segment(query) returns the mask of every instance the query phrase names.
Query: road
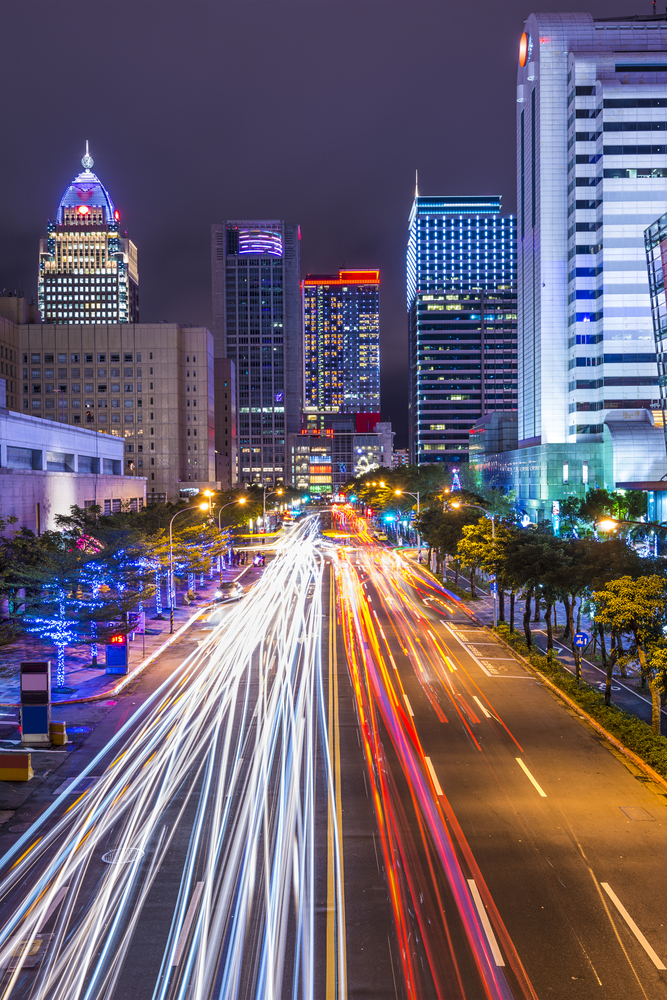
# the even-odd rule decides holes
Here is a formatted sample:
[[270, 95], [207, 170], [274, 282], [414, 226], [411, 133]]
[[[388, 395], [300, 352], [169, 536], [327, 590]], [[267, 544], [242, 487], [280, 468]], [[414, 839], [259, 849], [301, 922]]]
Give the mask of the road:
[[213, 614], [195, 649], [181, 661], [175, 654], [161, 684], [99, 744], [99, 752], [0, 858], [0, 1000], [207, 1000], [214, 997], [265, 1000], [393, 1000], [529, 1000], [555, 998], [646, 1000], [667, 996], [664, 848], [667, 799], [571, 714], [503, 647], [413, 564], [373, 543], [363, 522], [347, 520], [353, 544], [336, 546], [319, 539], [314, 518], [289, 531], [253, 592], [233, 608]]
[[317, 547], [317, 522], [311, 518], [286, 539], [251, 596], [234, 610], [142, 705], [82, 773], [74, 796], [65, 790], [0, 860], [3, 924], [0, 934], [1, 997], [6, 998], [172, 998], [316, 996], [325, 973], [313, 937], [325, 938], [327, 876], [335, 947], [332, 966], [335, 978], [344, 947], [339, 824], [332, 820], [327, 836], [326, 817], [337, 815], [321, 666], [323, 556]]
[[[643, 783], [598, 738], [575, 718], [485, 630], [475, 626], [460, 607], [397, 554], [371, 545], [362, 525], [356, 549], [341, 550], [336, 576], [345, 641], [390, 898], [404, 997], [557, 997], [652, 998], [666, 996], [667, 931], [664, 910], [667, 880], [660, 862], [665, 846], [666, 799], [657, 787]], [[347, 886], [348, 914], [353, 903]]]

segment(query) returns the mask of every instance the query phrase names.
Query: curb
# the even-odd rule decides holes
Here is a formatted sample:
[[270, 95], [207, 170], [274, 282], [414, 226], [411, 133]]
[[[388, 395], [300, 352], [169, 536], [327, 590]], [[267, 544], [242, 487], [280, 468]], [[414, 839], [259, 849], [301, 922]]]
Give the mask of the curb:
[[649, 777], [667, 793], [667, 780], [659, 774], [618, 739], [609, 732], [537, 668], [522, 654], [517, 651], [498, 634], [488, 627], [484, 626], [504, 646], [528, 668], [530, 672], [534, 675], [552, 691], [580, 717]]
[[[120, 693], [123, 689], [137, 677], [199, 618], [203, 612], [209, 609], [208, 604], [197, 609], [196, 613], [164, 642], [118, 683], [112, 689], [89, 696], [52, 702], [52, 708], [64, 705], [87, 703], [108, 698]], [[20, 708], [20, 703], [0, 703], [0, 707]]]

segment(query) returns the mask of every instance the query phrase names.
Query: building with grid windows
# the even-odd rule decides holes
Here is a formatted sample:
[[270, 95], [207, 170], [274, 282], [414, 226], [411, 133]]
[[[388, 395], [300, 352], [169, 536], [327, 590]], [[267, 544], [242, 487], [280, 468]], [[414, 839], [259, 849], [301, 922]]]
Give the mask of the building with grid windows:
[[307, 428], [322, 428], [329, 414], [380, 413], [380, 387], [379, 308], [380, 278], [378, 270], [341, 270], [335, 275], [308, 275], [303, 283], [304, 323], [305, 344], [304, 353], [305, 386], [304, 413]]
[[530, 15], [521, 39], [517, 80], [517, 149], [519, 369], [518, 450], [486, 457], [486, 468], [513, 488], [532, 521], [556, 517], [559, 498], [583, 494], [589, 484], [614, 488], [617, 483], [658, 479], [667, 471], [664, 448], [646, 444], [655, 440], [653, 410], [659, 408], [658, 378], [645, 259], [644, 231], [664, 210], [667, 198], [667, 24], [665, 14], [594, 20], [588, 13]]
[[516, 223], [514, 216], [501, 217], [501, 197], [474, 196], [416, 197], [410, 214], [407, 256], [407, 283], [410, 373], [409, 427], [411, 460], [414, 464], [463, 462], [468, 460], [468, 433], [477, 419], [490, 412], [517, 408]]
[[138, 273], [137, 249], [120, 227], [120, 216], [104, 186], [91, 170], [94, 162], [86, 145], [86, 153], [81, 161], [84, 168], [69, 185], [60, 202], [55, 219], [48, 222], [46, 239], [40, 240], [38, 288], [38, 303], [43, 322], [64, 324], [137, 323], [139, 318]]
[[123, 475], [145, 477], [148, 499], [175, 499], [181, 491], [217, 488], [215, 452], [213, 339], [208, 329], [167, 323], [102, 325], [37, 323], [17, 326], [23, 412], [59, 423], [85, 427], [123, 440]]
[[[286, 434], [299, 432], [303, 399], [303, 321], [300, 280], [299, 225], [277, 220], [234, 220], [212, 226], [212, 272], [214, 352], [217, 359], [228, 358], [235, 363], [238, 477], [240, 484], [259, 483], [269, 486], [284, 482], [290, 477], [286, 457]], [[219, 452], [225, 450], [222, 440], [215, 443]]]

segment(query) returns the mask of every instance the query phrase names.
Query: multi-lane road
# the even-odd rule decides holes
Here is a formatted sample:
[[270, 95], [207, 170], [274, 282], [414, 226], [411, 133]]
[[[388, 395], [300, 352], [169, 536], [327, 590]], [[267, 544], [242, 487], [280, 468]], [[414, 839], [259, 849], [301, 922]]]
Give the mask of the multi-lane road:
[[667, 800], [575, 718], [489, 633], [475, 626], [459, 604], [395, 552], [374, 545], [363, 523], [343, 514], [352, 545], [323, 545], [313, 518], [287, 534], [258, 584], [218, 625], [212, 619], [197, 649], [173, 669], [90, 761], [74, 786], [61, 792], [0, 859], [0, 998], [59, 1000], [207, 1000], [211, 998], [393, 998], [615, 998], [667, 997], [667, 877], [664, 872]]

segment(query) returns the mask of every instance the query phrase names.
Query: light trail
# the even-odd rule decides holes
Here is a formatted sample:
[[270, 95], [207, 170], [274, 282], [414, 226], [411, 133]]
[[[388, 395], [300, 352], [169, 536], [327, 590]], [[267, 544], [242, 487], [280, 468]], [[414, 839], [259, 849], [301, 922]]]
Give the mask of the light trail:
[[[484, 720], [506, 739], [511, 735], [491, 706], [464, 669], [457, 670], [445, 642], [434, 634], [412, 591], [443, 597], [390, 550], [369, 544], [368, 530], [358, 530], [360, 545], [353, 561], [342, 551], [336, 563], [339, 606], [367, 769], [370, 782], [399, 944], [403, 979], [408, 998], [418, 1000], [434, 994], [441, 998], [504, 1000], [517, 996], [535, 1000], [535, 994], [430, 760], [422, 748], [412, 711], [407, 710], [402, 682], [375, 607], [369, 602], [366, 584], [371, 582], [382, 604], [397, 641], [440, 722], [448, 721], [441, 704], [444, 695], [474, 747], [483, 752], [475, 733]], [[356, 527], [359, 520], [349, 510], [337, 513]], [[480, 914], [479, 900], [483, 901], [490, 922], [488, 928]], [[414, 815], [411, 823], [406, 812], [410, 806]], [[497, 940], [505, 953], [500, 961]], [[393, 770], [390, 757], [399, 763]]]
[[[323, 685], [321, 644], [323, 559], [317, 540], [317, 519], [298, 525], [281, 545], [249, 599], [239, 604], [137, 712], [85, 771], [98, 773], [104, 753], [115, 757], [96, 783], [68, 806], [64, 793], [0, 861], [0, 896], [4, 921], [0, 933], [0, 999], [105, 1000], [128, 993], [128, 971], [137, 960], [137, 937], [151, 893], [165, 897], [164, 869], [178, 863], [181, 882], [173, 893], [173, 912], [156, 946], [152, 1000], [205, 1000], [240, 996], [271, 1000], [286, 996], [315, 1000], [315, 978], [316, 764], [323, 761], [326, 797], [332, 815], [334, 792]], [[339, 826], [333, 823], [333, 865], [339, 961], [343, 960], [345, 935]], [[31, 953], [38, 953], [39, 962], [31, 972]]]

